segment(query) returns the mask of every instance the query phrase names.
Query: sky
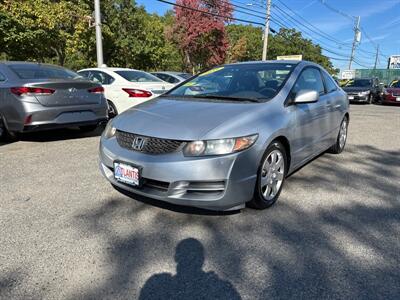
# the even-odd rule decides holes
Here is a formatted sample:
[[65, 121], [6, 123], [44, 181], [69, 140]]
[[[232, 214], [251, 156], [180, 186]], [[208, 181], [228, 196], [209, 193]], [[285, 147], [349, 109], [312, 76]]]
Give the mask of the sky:
[[[315, 43], [319, 43], [324, 48], [323, 53], [328, 56], [336, 58], [331, 60], [335, 67], [343, 70], [348, 68], [351, 46], [354, 36], [354, 25], [356, 16], [360, 16], [360, 23], [363, 30], [361, 34], [361, 42], [358, 46], [355, 55], [355, 62], [353, 68], [373, 67], [375, 60], [375, 54], [378, 44], [380, 51], [378, 68], [386, 68], [388, 57], [392, 55], [400, 54], [400, 0], [271, 0], [273, 5], [271, 27], [276, 30], [283, 26], [297, 29], [302, 32], [304, 37], [312, 39]], [[267, 0], [231, 0], [232, 4], [248, 8], [248, 10], [236, 7], [236, 9], [252, 14], [266, 13], [264, 7]], [[139, 5], [143, 5], [149, 13], [164, 14], [167, 10], [172, 9], [171, 5], [154, 0], [135, 0]], [[262, 19], [254, 16], [235, 11], [234, 17], [263, 23]], [[314, 27], [304, 21], [311, 23]], [[167, 0], [174, 3], [174, 0]], [[302, 25], [295, 21], [299, 21]]]

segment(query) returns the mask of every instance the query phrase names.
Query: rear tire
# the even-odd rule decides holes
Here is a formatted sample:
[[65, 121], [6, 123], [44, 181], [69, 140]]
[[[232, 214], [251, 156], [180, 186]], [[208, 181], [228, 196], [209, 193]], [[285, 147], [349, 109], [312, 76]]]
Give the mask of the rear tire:
[[0, 141], [7, 142], [11, 142], [16, 140], [17, 138], [16, 134], [12, 132], [8, 131], [8, 130], [2, 117], [0, 115]]
[[348, 118], [349, 117], [345, 116], [342, 121], [340, 127], [340, 128], [335, 144], [331, 146], [328, 150], [329, 153], [336, 154], [340, 154], [344, 149], [346, 144], [348, 132]]
[[277, 200], [282, 190], [287, 172], [287, 167], [288, 163], [286, 151], [283, 145], [277, 141], [273, 141], [267, 148], [264, 154], [258, 169], [258, 173], [253, 199], [247, 203], [249, 207], [257, 209], [265, 209], [273, 205]]

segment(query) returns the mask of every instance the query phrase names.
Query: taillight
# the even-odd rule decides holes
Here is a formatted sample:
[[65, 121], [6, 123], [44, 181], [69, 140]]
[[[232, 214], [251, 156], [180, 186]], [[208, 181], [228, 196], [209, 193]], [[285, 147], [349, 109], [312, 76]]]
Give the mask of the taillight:
[[88, 90], [89, 93], [93, 93], [100, 94], [104, 93], [104, 88], [100, 86], [101, 87], [95, 87]]
[[12, 87], [10, 90], [12, 93], [18, 96], [25, 95], [23, 94], [34, 95], [50, 95], [54, 93], [56, 91], [53, 89], [46, 88], [32, 87]]
[[153, 94], [149, 91], [142, 90], [138, 89], [133, 89], [123, 88], [121, 89], [127, 93], [128, 93], [129, 97], [151, 97], [152, 95]]

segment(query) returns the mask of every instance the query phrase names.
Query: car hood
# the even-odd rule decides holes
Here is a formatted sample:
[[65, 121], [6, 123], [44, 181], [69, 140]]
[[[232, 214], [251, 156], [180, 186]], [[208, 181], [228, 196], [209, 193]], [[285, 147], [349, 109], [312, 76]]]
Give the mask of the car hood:
[[372, 88], [366, 87], [343, 87], [342, 89], [346, 92], [359, 92], [368, 91]]
[[[238, 103], [203, 100], [186, 100], [160, 97], [131, 108], [114, 119], [114, 126], [119, 130], [125, 131], [142, 135], [169, 139], [188, 140], [196, 140], [209, 138], [213, 138], [206, 134], [222, 125], [228, 125], [226, 128], [232, 128], [228, 123], [235, 123], [237, 125], [244, 121], [246, 115], [260, 108], [261, 103], [254, 103], [242, 102]], [[218, 130], [218, 134], [230, 134], [222, 130]]]

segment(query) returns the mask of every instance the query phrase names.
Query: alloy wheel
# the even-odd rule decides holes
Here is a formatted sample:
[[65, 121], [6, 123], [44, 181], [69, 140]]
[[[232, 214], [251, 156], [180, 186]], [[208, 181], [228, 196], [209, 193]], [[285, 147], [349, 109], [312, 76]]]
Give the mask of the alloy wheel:
[[347, 119], [344, 119], [341, 125], [339, 136], [339, 146], [342, 150], [345, 145], [347, 137]]
[[262, 167], [261, 174], [261, 178], [260, 182], [262, 195], [265, 200], [270, 201], [278, 194], [283, 182], [285, 169], [285, 163], [283, 155], [281, 151], [275, 149], [275, 150], [271, 151], [265, 160]]

